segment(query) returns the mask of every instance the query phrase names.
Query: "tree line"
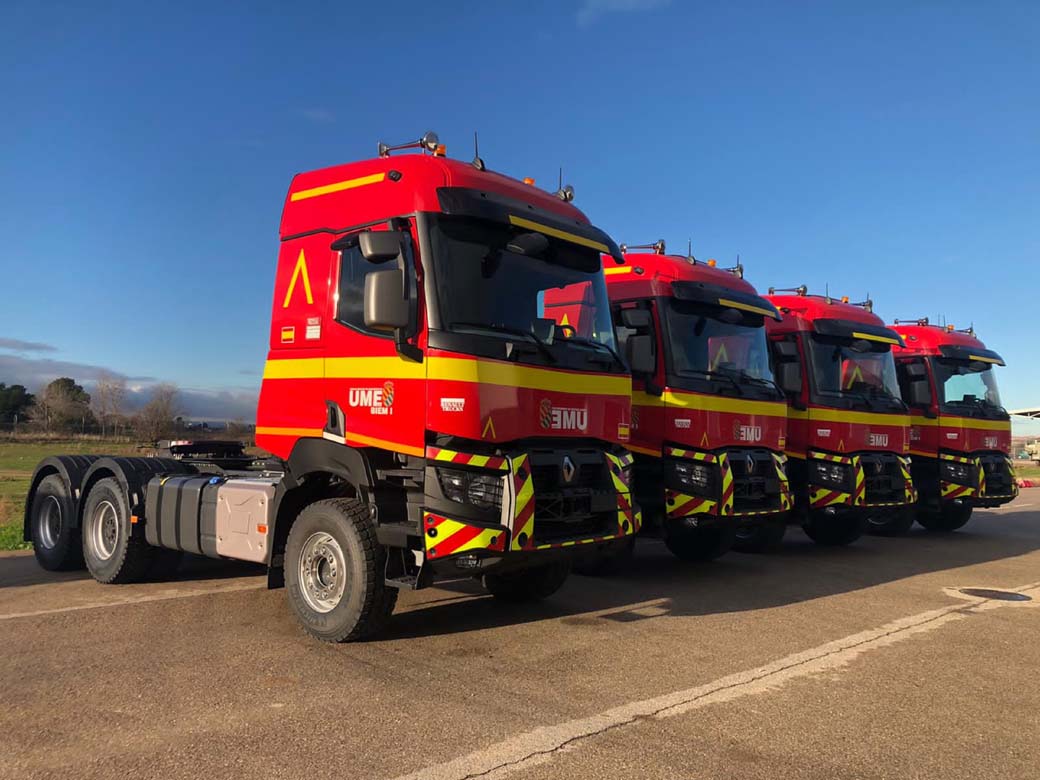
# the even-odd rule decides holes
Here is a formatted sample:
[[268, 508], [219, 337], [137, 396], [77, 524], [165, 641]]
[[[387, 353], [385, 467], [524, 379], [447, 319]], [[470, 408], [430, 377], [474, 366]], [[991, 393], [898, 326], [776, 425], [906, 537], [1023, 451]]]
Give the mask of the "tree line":
[[168, 383], [158, 384], [151, 388], [149, 400], [138, 410], [132, 414], [127, 411], [127, 387], [124, 379], [105, 375], [97, 379], [92, 392], [88, 392], [72, 378], [62, 377], [52, 381], [36, 394], [30, 393], [24, 386], [0, 384], [0, 423], [7, 427], [51, 433], [99, 433], [103, 436], [137, 436], [146, 440], [156, 440], [168, 435], [175, 429], [178, 413], [176, 385]]

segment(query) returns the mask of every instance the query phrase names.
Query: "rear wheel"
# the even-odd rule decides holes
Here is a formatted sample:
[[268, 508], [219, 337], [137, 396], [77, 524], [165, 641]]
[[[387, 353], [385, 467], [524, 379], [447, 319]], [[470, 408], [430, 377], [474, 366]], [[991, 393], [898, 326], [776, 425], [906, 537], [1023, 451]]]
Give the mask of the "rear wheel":
[[135, 538], [131, 530], [129, 500], [121, 484], [114, 477], [99, 480], [90, 490], [83, 510], [82, 545], [83, 555], [87, 568], [96, 581], [103, 583], [124, 583], [140, 581], [144, 577], [154, 560], [159, 549], [149, 546], [142, 538]]
[[866, 529], [866, 520], [857, 514], [850, 514], [830, 516], [818, 511], [810, 511], [808, 520], [802, 525], [806, 534], [816, 543], [828, 546], [843, 546], [851, 544], [860, 538]]
[[350, 499], [329, 499], [312, 504], [302, 511], [290, 530], [285, 553], [285, 579], [290, 607], [305, 630], [318, 639], [331, 642], [347, 642], [371, 637], [385, 627], [396, 603], [398, 590], [386, 586], [384, 575], [386, 552], [376, 539], [375, 527], [367, 507], [359, 501]]
[[84, 567], [79, 528], [73, 527], [74, 506], [64, 482], [59, 475], [53, 474], [44, 478], [37, 487], [30, 510], [30, 535], [36, 559], [42, 568], [53, 571], [78, 569]]
[[679, 559], [689, 562], [705, 562], [717, 559], [730, 550], [735, 543], [737, 531], [736, 526], [728, 525], [700, 528], [691, 528], [675, 525], [666, 525], [664, 539], [666, 547]]
[[733, 549], [745, 553], [763, 553], [768, 552], [779, 546], [786, 532], [787, 524], [786, 518], [772, 519], [755, 525], [738, 527]]
[[872, 535], [887, 536], [897, 536], [902, 535], [909, 531], [915, 521], [915, 513], [913, 508], [899, 508], [888, 514], [880, 515], [871, 515], [868, 519], [868, 530]]
[[515, 603], [537, 601], [547, 598], [559, 590], [567, 579], [571, 570], [571, 561], [561, 560], [553, 563], [501, 574], [486, 574], [483, 579], [484, 586], [493, 596], [500, 600]]
[[920, 511], [917, 515], [917, 522], [930, 531], [943, 532], [949, 532], [957, 530], [964, 526], [969, 520], [972, 514], [972, 506], [947, 503], [942, 506], [939, 512]]

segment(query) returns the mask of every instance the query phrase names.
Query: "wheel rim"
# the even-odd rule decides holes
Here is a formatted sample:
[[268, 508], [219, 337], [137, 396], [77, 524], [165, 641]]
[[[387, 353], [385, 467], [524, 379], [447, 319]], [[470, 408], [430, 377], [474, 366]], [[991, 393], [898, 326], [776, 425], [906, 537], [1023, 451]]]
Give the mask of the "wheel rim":
[[102, 560], [108, 560], [114, 555], [118, 541], [119, 531], [119, 522], [117, 510], [112, 502], [105, 500], [99, 503], [92, 514], [88, 531], [88, 539], [93, 555]]
[[309, 607], [320, 613], [330, 612], [339, 604], [345, 591], [347, 576], [345, 557], [339, 542], [327, 532], [319, 532], [312, 534], [304, 543], [299, 562], [299, 579], [303, 596]]
[[37, 520], [38, 526], [38, 539], [41, 546], [47, 549], [52, 549], [56, 546], [61, 530], [62, 520], [61, 505], [55, 496], [47, 496]]

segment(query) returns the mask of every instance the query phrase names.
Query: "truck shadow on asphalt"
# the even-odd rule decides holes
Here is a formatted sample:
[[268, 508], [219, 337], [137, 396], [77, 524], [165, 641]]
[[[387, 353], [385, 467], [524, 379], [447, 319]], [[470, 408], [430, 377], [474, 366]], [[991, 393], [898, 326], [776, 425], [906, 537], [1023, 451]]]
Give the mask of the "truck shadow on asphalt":
[[[217, 560], [186, 554], [173, 574], [166, 573], [161, 576], [151, 577], [144, 582], [179, 582], [184, 583], [196, 581], [216, 580], [265, 575], [267, 570], [263, 565], [234, 561]], [[90, 580], [91, 576], [85, 569], [55, 572], [42, 569], [31, 554], [0, 557], [0, 589], [74, 581]]]
[[572, 576], [558, 594], [538, 604], [508, 605], [489, 596], [476, 581], [460, 581], [436, 586], [457, 595], [427, 601], [408, 611], [396, 614], [385, 632], [372, 642], [452, 634], [554, 619], [566, 625], [606, 625], [641, 621], [660, 617], [723, 614], [777, 607], [859, 590], [920, 575], [1021, 556], [1040, 549], [1040, 512], [1004, 512], [976, 516], [961, 532], [937, 535], [918, 528], [899, 538], [865, 537], [852, 546], [836, 548], [815, 545], [797, 528], [790, 529], [781, 548], [767, 555], [729, 554], [710, 564], [689, 564], [678, 560], [657, 540], [640, 538], [633, 564], [622, 574], [605, 577]]

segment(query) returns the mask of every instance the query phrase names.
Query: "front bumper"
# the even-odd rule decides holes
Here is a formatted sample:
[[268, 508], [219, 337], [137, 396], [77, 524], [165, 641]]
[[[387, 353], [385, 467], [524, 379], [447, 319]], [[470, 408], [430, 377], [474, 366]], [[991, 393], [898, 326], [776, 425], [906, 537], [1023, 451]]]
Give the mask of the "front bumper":
[[[837, 507], [866, 510], [915, 504], [919, 497], [910, 472], [911, 458], [889, 453], [872, 452], [841, 455], [812, 450], [807, 454], [810, 466], [809, 491], [809, 508], [815, 510]], [[834, 464], [844, 468], [847, 473], [842, 485], [814, 483], [812, 463]]]
[[939, 495], [941, 503], [956, 501], [980, 508], [993, 507], [1005, 504], [1017, 497], [1019, 492], [1012, 463], [1008, 457], [1000, 453], [988, 452], [968, 455], [939, 453]]
[[[665, 497], [665, 516], [667, 520], [706, 526], [732, 521], [739, 523], [751, 523], [788, 512], [792, 506], [792, 498], [786, 468], [786, 455], [765, 450], [733, 450], [714, 453], [668, 446], [664, 449]], [[671, 460], [681, 462], [686, 461], [710, 470], [710, 477], [704, 490], [696, 490], [681, 483]]]
[[502, 506], [498, 518], [478, 517], [461, 505], [453, 512], [451, 503], [427, 493], [429, 505], [422, 510], [423, 556], [430, 564], [464, 564], [464, 568], [484, 569], [502, 562], [570, 548], [603, 545], [635, 535], [642, 524], [641, 512], [633, 503], [630, 481], [633, 456], [623, 449], [583, 448], [573, 454], [576, 465], [563, 470], [554, 465], [563, 459], [563, 450], [546, 448], [497, 456], [478, 455], [427, 447], [428, 481], [439, 465], [492, 471], [502, 479]]

